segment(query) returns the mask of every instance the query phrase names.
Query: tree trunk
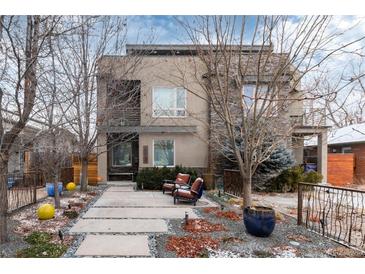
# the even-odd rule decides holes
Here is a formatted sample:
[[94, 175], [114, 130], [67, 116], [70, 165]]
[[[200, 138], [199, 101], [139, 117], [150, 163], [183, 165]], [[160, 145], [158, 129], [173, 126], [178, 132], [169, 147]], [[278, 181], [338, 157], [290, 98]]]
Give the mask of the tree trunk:
[[60, 207], [60, 194], [58, 190], [58, 177], [56, 174], [54, 177], [54, 196], [55, 208], [59, 209]]
[[82, 192], [86, 192], [87, 191], [88, 181], [88, 158], [83, 157], [81, 160], [81, 166], [80, 183], [80, 189]]
[[251, 190], [252, 182], [252, 177], [250, 176], [246, 176], [248, 177], [243, 177], [243, 201], [244, 207], [251, 206], [252, 202], [252, 194]]
[[7, 220], [8, 202], [7, 187], [8, 189], [7, 182], [7, 174], [8, 162], [7, 158], [5, 159], [0, 160], [0, 244], [4, 243], [8, 240], [7, 229]]

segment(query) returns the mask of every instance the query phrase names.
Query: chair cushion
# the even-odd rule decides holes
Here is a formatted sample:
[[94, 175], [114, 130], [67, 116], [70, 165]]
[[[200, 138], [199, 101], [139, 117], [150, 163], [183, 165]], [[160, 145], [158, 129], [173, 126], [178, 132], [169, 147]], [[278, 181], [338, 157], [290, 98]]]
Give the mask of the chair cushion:
[[174, 192], [174, 196], [176, 197], [180, 197], [190, 199], [194, 199], [196, 196], [188, 190], [178, 189]]
[[171, 183], [164, 183], [162, 187], [164, 190], [169, 190], [170, 191], [174, 190], [175, 186], [175, 184]]
[[202, 187], [203, 183], [203, 179], [201, 178], [197, 178], [194, 182], [191, 187], [191, 192], [197, 195], [199, 195], [199, 193]]
[[191, 175], [187, 174], [178, 173], [176, 178], [176, 182], [181, 184], [185, 183], [183, 184], [188, 184], [189, 182], [190, 176]]

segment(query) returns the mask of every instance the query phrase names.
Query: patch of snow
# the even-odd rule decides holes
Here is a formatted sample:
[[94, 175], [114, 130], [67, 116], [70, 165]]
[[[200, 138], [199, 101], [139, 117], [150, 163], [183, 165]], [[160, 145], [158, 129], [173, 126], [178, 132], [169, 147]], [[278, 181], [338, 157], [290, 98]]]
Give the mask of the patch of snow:
[[[361, 123], [363, 124], [356, 124], [341, 128], [337, 129], [334, 129], [329, 132], [328, 133], [328, 138], [327, 143], [331, 145], [335, 144], [348, 143], [365, 142], [365, 123]], [[317, 144], [317, 137], [312, 137], [310, 139], [306, 140], [305, 141], [305, 146], [316, 146]]]

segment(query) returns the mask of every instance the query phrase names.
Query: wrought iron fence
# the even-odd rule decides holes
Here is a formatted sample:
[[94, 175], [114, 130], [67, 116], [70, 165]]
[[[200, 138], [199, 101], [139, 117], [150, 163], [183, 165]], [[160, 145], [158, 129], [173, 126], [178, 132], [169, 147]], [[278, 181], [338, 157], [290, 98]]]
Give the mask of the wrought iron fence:
[[44, 181], [40, 173], [26, 173], [22, 174], [11, 174], [4, 176], [7, 183], [8, 188], [7, 192], [8, 204], [8, 212], [11, 212], [15, 210], [30, 204], [36, 203], [37, 199], [37, 190], [40, 186], [44, 185]]
[[223, 186], [224, 192], [232, 195], [240, 197], [242, 194], [243, 189], [241, 188], [243, 187], [242, 180], [240, 173], [238, 170], [234, 170], [226, 169], [224, 171]]
[[343, 244], [349, 246], [365, 251], [365, 191], [343, 188], [319, 185], [315, 185], [306, 183], [300, 183], [298, 189], [298, 225], [304, 225], [309, 229]]

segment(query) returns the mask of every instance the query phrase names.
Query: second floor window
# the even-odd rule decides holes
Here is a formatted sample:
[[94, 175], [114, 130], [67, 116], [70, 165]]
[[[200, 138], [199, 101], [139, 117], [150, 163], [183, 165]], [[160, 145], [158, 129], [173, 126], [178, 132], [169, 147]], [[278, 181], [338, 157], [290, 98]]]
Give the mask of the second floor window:
[[159, 87], [153, 89], [153, 117], [186, 117], [186, 90], [183, 88], [171, 88]]

